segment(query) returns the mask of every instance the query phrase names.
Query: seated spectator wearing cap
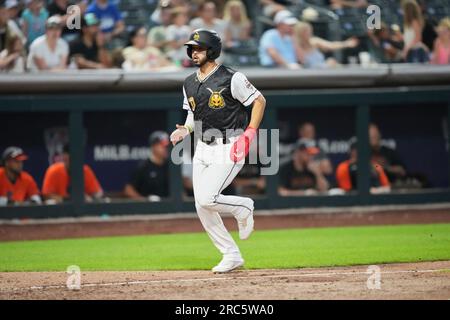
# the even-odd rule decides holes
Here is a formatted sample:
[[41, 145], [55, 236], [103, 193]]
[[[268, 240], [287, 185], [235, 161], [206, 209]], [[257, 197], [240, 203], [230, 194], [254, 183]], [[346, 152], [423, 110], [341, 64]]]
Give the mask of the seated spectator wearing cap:
[[[21, 71], [24, 67], [20, 68], [20, 63], [24, 62], [21, 58], [24, 54], [22, 49], [24, 44], [26, 43], [26, 39], [15, 22], [10, 18], [6, 3], [4, 0], [0, 0], [0, 72]], [[17, 39], [22, 43], [16, 43]]]
[[6, 41], [8, 40], [8, 37], [14, 35], [19, 37], [23, 40], [23, 44], [25, 44], [27, 40], [19, 26], [15, 21], [12, 14], [10, 14], [10, 5], [12, 4], [4, 0], [0, 0], [0, 51], [4, 49]]
[[47, 6], [47, 10], [50, 16], [56, 15], [60, 16], [62, 23], [64, 27], [62, 31], [62, 38], [69, 42], [74, 40], [80, 34], [80, 30], [77, 28], [69, 29], [67, 26], [67, 21], [70, 24], [75, 21], [71, 21], [73, 18], [73, 12], [69, 9], [72, 5], [76, 5], [79, 10], [81, 15], [85, 12], [87, 0], [78, 0], [74, 1], [64, 0], [52, 0]]
[[27, 67], [32, 71], [40, 71], [47, 70], [52, 71], [63, 70], [67, 68], [67, 63], [69, 51], [69, 47], [66, 41], [61, 38], [61, 33], [62, 27], [60, 18], [57, 16], [51, 16], [46, 23], [46, 30], [44, 35], [39, 37], [31, 44], [27, 61]]
[[17, 0], [6, 0], [5, 2], [5, 6], [8, 11], [9, 19], [13, 21], [18, 25], [20, 25], [20, 18], [19, 14], [21, 10], [21, 4], [19, 7], [19, 1]]
[[296, 53], [293, 40], [293, 27], [298, 21], [288, 10], [281, 10], [275, 16], [274, 21], [276, 28], [268, 30], [263, 34], [260, 40], [259, 55], [261, 65], [267, 67], [279, 67], [293, 69], [297, 69], [300, 67], [297, 61]]
[[[353, 137], [350, 141], [350, 159], [339, 164], [336, 171], [336, 179], [338, 187], [346, 191], [351, 191], [357, 189], [357, 153], [356, 144], [357, 140]], [[389, 180], [381, 166], [371, 161], [370, 192], [375, 194], [378, 193], [385, 193], [391, 191]]]
[[122, 15], [120, 11], [116, 5], [112, 3], [108, 0], [95, 0], [87, 7], [86, 13], [93, 13], [100, 21], [100, 28], [101, 32], [105, 35], [106, 41], [110, 41], [111, 39], [120, 35], [125, 31], [125, 26]]
[[48, 12], [44, 6], [44, 2], [41, 0], [26, 0], [27, 8], [23, 12], [21, 16], [22, 25], [21, 26], [24, 33], [27, 39], [27, 47], [36, 39], [45, 34], [46, 30], [46, 22], [49, 16]]
[[308, 147], [305, 143], [301, 141], [297, 145], [292, 161], [284, 165], [280, 169], [280, 185], [278, 189], [281, 196], [293, 196], [313, 194], [326, 191], [328, 189], [329, 185], [318, 164], [312, 161], [313, 156], [317, 153], [317, 149]]
[[102, 33], [100, 33], [98, 28], [99, 22], [93, 13], [86, 13], [81, 20], [81, 34], [79, 38], [70, 43], [70, 55], [74, 60], [79, 70], [80, 69], [101, 69], [110, 67], [111, 63], [111, 59], [108, 51], [105, 47], [105, 39]]
[[[69, 170], [70, 170], [70, 153], [67, 144], [64, 148], [62, 156], [63, 161], [55, 163], [48, 168], [45, 174], [42, 190], [42, 194], [48, 203], [61, 203], [70, 198], [71, 186]], [[85, 200], [89, 202], [102, 199], [104, 195], [101, 186], [92, 169], [87, 165], [83, 165], [84, 179], [84, 186]]]
[[316, 36], [314, 37], [312, 25], [306, 22], [298, 22], [295, 26], [294, 39], [298, 61], [306, 68], [323, 68], [336, 66], [337, 62], [335, 59], [331, 58], [326, 59], [323, 52], [329, 52], [349, 48], [355, 48], [359, 43], [357, 38], [353, 37], [343, 41], [329, 41]]
[[15, 147], [9, 147], [3, 152], [2, 159], [4, 167], [0, 169], [0, 205], [15, 204], [27, 202], [31, 202], [39, 204], [42, 202], [39, 194], [39, 190], [35, 181], [32, 176], [23, 170], [23, 161], [27, 160], [28, 158], [21, 148]]
[[169, 175], [167, 159], [169, 155], [168, 147], [170, 143], [168, 133], [161, 131], [155, 131], [149, 136], [150, 154], [148, 159], [140, 163], [136, 169], [132, 174], [129, 181], [126, 185], [124, 191], [126, 196], [132, 199], [139, 200], [158, 201], [163, 197], [169, 197], [169, 187], [168, 183]]
[[159, 49], [148, 44], [147, 39], [147, 29], [144, 27], [137, 27], [130, 32], [129, 39], [129, 44], [122, 52], [125, 61], [122, 66], [123, 70], [142, 71], [147, 71], [151, 70], [156, 71], [158, 70], [174, 68], [176, 66], [166, 58]]

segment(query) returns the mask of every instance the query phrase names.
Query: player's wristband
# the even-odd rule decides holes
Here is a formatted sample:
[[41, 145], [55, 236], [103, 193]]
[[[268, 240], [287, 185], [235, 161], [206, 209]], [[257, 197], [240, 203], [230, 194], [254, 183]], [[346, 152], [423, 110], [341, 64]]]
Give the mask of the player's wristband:
[[187, 125], [183, 125], [183, 127], [187, 129], [189, 133], [192, 133], [193, 132], [193, 128], [191, 126]]

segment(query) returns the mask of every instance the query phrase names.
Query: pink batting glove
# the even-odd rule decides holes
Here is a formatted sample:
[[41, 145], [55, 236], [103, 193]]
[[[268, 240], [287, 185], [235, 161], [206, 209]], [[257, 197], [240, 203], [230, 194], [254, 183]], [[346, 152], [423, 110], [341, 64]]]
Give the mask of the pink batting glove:
[[257, 130], [249, 126], [241, 136], [234, 143], [231, 149], [230, 156], [231, 160], [236, 163], [240, 161], [248, 155], [251, 143], [254, 139], [257, 133]]

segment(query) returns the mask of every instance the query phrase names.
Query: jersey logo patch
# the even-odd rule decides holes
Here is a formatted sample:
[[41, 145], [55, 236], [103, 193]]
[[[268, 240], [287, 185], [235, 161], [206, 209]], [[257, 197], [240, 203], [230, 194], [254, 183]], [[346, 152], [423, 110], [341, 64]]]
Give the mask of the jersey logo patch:
[[191, 107], [192, 111], [194, 111], [196, 107], [196, 105], [195, 101], [193, 97], [190, 97], [188, 100], [189, 103]]
[[221, 93], [226, 89], [224, 88], [219, 91], [213, 91], [212, 89], [208, 88], [206, 89], [211, 92], [211, 95], [209, 99], [209, 103], [208, 104], [210, 108], [216, 109], [223, 108], [225, 105], [225, 101]]

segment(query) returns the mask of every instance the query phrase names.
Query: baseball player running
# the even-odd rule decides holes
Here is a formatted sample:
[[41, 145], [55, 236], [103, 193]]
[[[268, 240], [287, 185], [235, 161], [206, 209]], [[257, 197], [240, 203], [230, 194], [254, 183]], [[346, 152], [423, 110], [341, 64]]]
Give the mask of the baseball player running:
[[[252, 198], [222, 195], [221, 193], [233, 180], [243, 166], [251, 143], [257, 134], [257, 130], [263, 117], [266, 102], [263, 96], [247, 79], [242, 73], [237, 72], [215, 62], [221, 52], [221, 40], [215, 31], [197, 28], [191, 35], [187, 44], [187, 54], [199, 70], [186, 78], [183, 87], [184, 100], [183, 109], [187, 110], [187, 117], [184, 125], [177, 125], [170, 138], [174, 145], [195, 130], [201, 137], [198, 141], [193, 160], [193, 184], [196, 210], [203, 226], [214, 244], [223, 255], [223, 259], [211, 270], [216, 273], [226, 273], [242, 266], [244, 261], [237, 245], [225, 227], [219, 213], [231, 213], [238, 222], [240, 240], [248, 239], [253, 230], [254, 224], [253, 216], [254, 204]], [[252, 107], [250, 122], [245, 108]]]

